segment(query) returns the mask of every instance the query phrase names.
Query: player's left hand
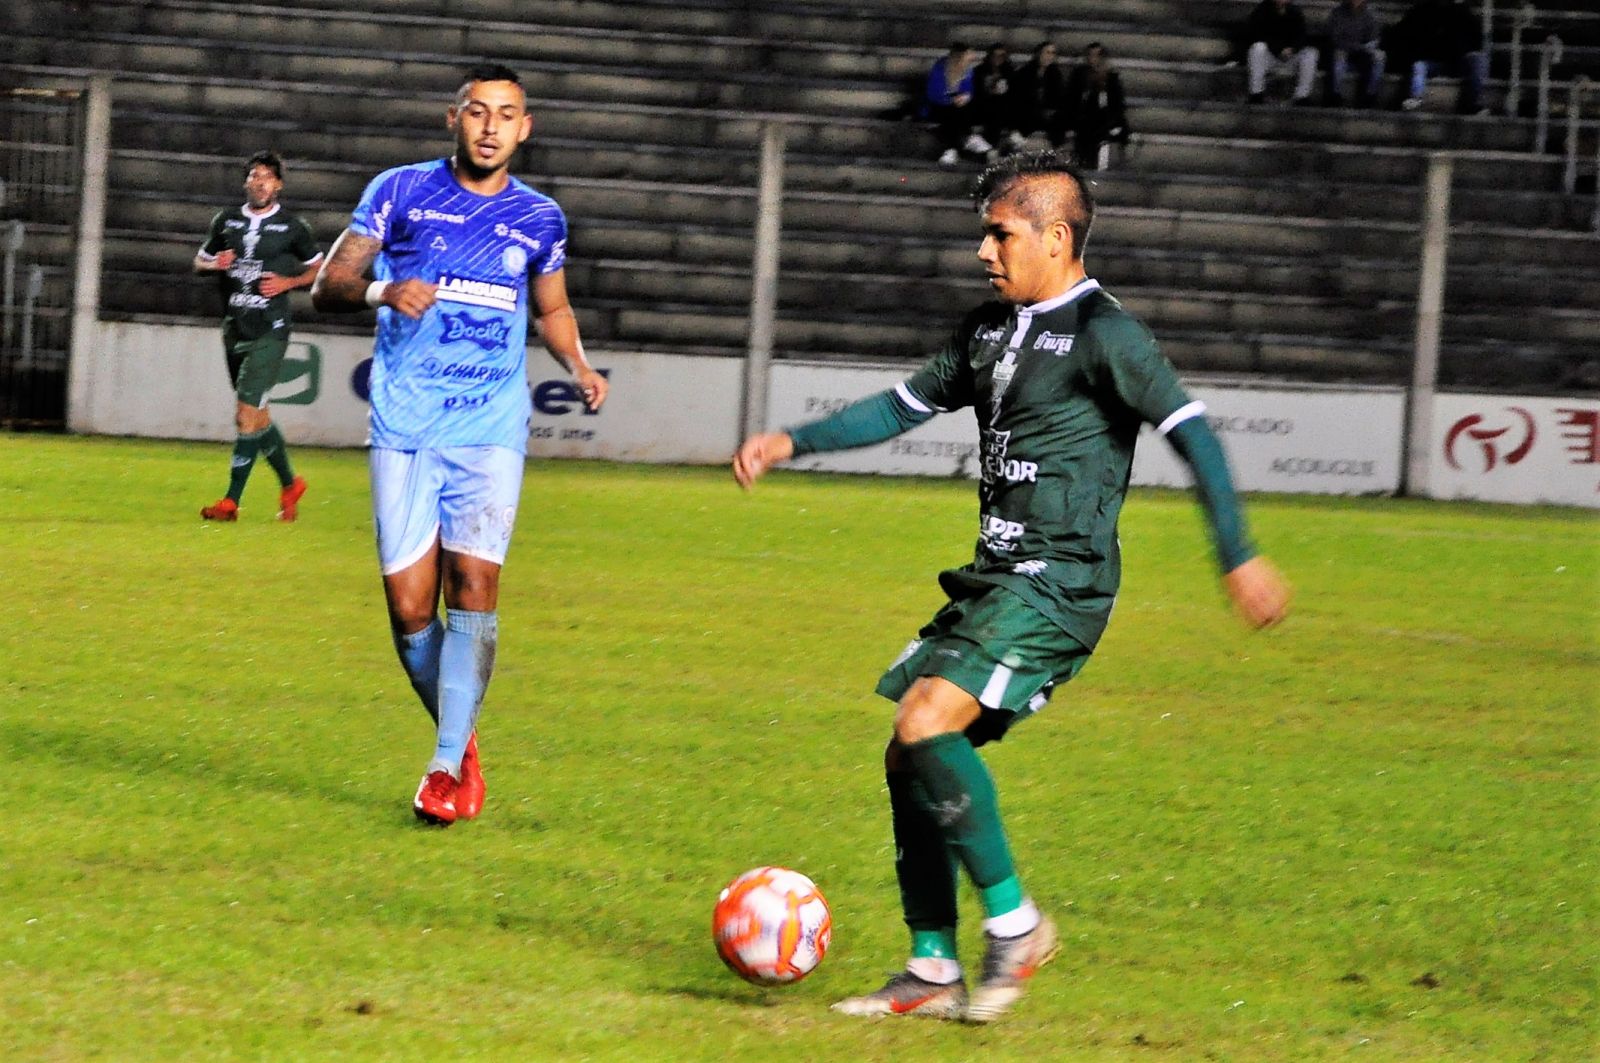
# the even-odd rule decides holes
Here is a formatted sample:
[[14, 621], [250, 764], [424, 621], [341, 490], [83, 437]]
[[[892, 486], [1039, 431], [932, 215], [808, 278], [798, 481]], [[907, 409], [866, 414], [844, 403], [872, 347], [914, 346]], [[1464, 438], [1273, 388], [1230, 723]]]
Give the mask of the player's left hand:
[[586, 365], [574, 374], [577, 385], [589, 410], [598, 411], [606, 399], [608, 392], [608, 382], [605, 376]]
[[1224, 585], [1235, 606], [1247, 623], [1258, 629], [1275, 625], [1285, 618], [1292, 595], [1292, 589], [1277, 568], [1266, 557], [1258, 556], [1243, 563], [1223, 576]]
[[260, 294], [265, 297], [271, 298], [290, 290], [292, 286], [291, 279], [265, 271], [261, 276], [259, 287]]

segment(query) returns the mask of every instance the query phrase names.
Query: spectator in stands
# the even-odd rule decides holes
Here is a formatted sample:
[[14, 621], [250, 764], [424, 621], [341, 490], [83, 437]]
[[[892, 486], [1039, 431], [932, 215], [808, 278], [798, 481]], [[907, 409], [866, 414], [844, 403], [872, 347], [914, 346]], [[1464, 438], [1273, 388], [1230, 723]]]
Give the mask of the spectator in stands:
[[1400, 102], [1405, 110], [1414, 110], [1421, 105], [1428, 76], [1441, 73], [1461, 78], [1455, 110], [1462, 114], [1483, 114], [1482, 96], [1487, 74], [1487, 56], [1482, 47], [1481, 28], [1465, 3], [1455, 0], [1416, 0], [1390, 32], [1388, 50], [1410, 74], [1407, 94]]
[[993, 151], [993, 146], [975, 131], [976, 110], [972, 105], [974, 88], [972, 71], [977, 59], [976, 52], [963, 42], [953, 41], [945, 55], [932, 64], [925, 83], [926, 115], [935, 123], [937, 136], [944, 149], [939, 161], [942, 166], [955, 166], [962, 150], [978, 155], [986, 155]]
[[1023, 138], [1042, 130], [1052, 147], [1059, 148], [1064, 144], [1066, 133], [1065, 79], [1058, 63], [1058, 50], [1054, 42], [1044, 41], [1037, 45], [1029, 62], [1015, 71], [1011, 92], [1016, 102], [1018, 129]]
[[1292, 98], [1295, 105], [1310, 105], [1317, 67], [1317, 49], [1309, 44], [1305, 17], [1298, 5], [1288, 0], [1262, 0], [1249, 15], [1246, 28], [1249, 45], [1247, 55], [1249, 101], [1254, 104], [1265, 102], [1266, 81], [1269, 73], [1291, 74], [1296, 78]]
[[1381, 29], [1377, 18], [1365, 0], [1342, 0], [1329, 13], [1325, 28], [1329, 59], [1327, 71], [1327, 102], [1329, 106], [1343, 106], [1345, 102], [1344, 87], [1346, 79], [1353, 69], [1360, 87], [1355, 98], [1357, 107], [1368, 107], [1377, 99], [1385, 70], [1386, 56], [1380, 45]]
[[1129, 140], [1124, 91], [1119, 73], [1112, 68], [1108, 54], [1102, 43], [1094, 42], [1086, 46], [1083, 63], [1075, 67], [1068, 76], [1065, 93], [1070, 126], [1074, 136], [1074, 153], [1080, 166], [1092, 170], [1105, 168], [1109, 160], [1109, 148], [1112, 143], [1125, 145]]
[[983, 60], [973, 69], [973, 105], [978, 126], [983, 137], [993, 146], [1009, 151], [1018, 150], [1025, 141], [1016, 128], [1018, 107], [1013, 94], [1015, 74], [1006, 44], [997, 42], [990, 46]]

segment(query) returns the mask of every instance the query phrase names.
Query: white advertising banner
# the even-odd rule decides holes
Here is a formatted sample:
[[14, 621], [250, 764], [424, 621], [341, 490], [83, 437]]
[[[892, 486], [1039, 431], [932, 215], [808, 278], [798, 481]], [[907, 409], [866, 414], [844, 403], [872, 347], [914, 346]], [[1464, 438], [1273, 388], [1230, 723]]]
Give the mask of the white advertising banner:
[[[1225, 443], [1238, 484], [1243, 490], [1351, 494], [1393, 494], [1399, 485], [1404, 395], [1398, 390], [1325, 391], [1195, 386], [1191, 393], [1207, 404], [1209, 421]], [[973, 413], [969, 410], [942, 416], [895, 440], [860, 450], [805, 456], [792, 463], [795, 468], [904, 475], [977, 477], [977, 429]], [[854, 400], [893, 386], [908, 375], [908, 369], [873, 368], [811, 363], [781, 363], [774, 366], [769, 394], [768, 425], [775, 429], [814, 420]], [[1190, 483], [1187, 468], [1148, 427], [1136, 452], [1132, 478], [1137, 485], [1185, 486]]]
[[[611, 382], [610, 399], [599, 413], [586, 412], [566, 374], [537, 346], [528, 351], [534, 413], [529, 446], [531, 455], [656, 462], [721, 463], [737, 446], [743, 363], [734, 359], [620, 352], [597, 353], [592, 360]], [[70, 416], [71, 429], [85, 433], [226, 441], [233, 439], [235, 399], [229, 385], [219, 329], [134, 323], [102, 323], [100, 343], [91, 365], [79, 367]], [[367, 433], [367, 376], [372, 346], [371, 337], [296, 332], [293, 337], [278, 384], [270, 394], [273, 415], [292, 444], [353, 447], [365, 445]]]
[[[1400, 486], [1405, 394], [1398, 389], [1327, 390], [1273, 389], [1196, 385], [1188, 390], [1206, 405], [1208, 422], [1224, 444], [1236, 483], [1241, 490], [1317, 494], [1395, 494]], [[1193, 481], [1180, 458], [1146, 426], [1135, 454], [1133, 482], [1140, 485], [1187, 486]]]
[[1480, 395], [1440, 394], [1434, 399], [1429, 464], [1429, 493], [1435, 498], [1517, 503], [1548, 503], [1600, 508], [1600, 401]]

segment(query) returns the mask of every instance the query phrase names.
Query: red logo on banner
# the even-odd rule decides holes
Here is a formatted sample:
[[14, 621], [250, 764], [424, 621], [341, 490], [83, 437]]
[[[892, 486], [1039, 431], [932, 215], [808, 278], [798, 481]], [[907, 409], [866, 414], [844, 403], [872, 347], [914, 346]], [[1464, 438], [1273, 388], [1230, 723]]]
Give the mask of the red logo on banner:
[[1521, 434], [1502, 439], [1516, 427], [1515, 423], [1497, 427], [1481, 427], [1487, 418], [1480, 414], [1471, 414], [1460, 419], [1449, 429], [1444, 441], [1445, 459], [1453, 469], [1462, 469], [1455, 453], [1457, 443], [1464, 436], [1480, 445], [1484, 458], [1484, 472], [1492, 471], [1501, 460], [1507, 465], [1516, 465], [1531, 451], [1537, 436], [1534, 419], [1528, 410], [1515, 406], [1505, 407], [1521, 420]]
[[1565, 449], [1574, 456], [1569, 460], [1573, 464], [1600, 464], [1600, 410], [1588, 409], [1558, 408], [1555, 413], [1563, 415], [1559, 422], [1567, 430], [1560, 433], [1562, 439], [1570, 441]]

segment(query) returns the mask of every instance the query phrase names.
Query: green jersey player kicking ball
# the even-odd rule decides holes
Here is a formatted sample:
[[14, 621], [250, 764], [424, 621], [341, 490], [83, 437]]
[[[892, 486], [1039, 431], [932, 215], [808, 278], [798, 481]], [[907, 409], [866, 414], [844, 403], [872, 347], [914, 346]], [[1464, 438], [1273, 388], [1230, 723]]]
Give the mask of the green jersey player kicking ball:
[[[771, 466], [794, 456], [874, 444], [910, 430], [940, 412], [973, 406], [981, 429], [980, 534], [972, 563], [939, 575], [949, 599], [878, 682], [877, 692], [898, 703], [885, 763], [902, 907], [911, 935], [911, 959], [880, 990], [833, 1005], [850, 1015], [912, 1014], [987, 1023], [1016, 1002], [1026, 981], [1058, 952], [1057, 930], [1022, 888], [998, 811], [995, 785], [976, 750], [1037, 710], [1084, 665], [1106, 626], [1121, 577], [1116, 523], [1128, 486], [1136, 438], [1144, 421], [1153, 424], [1190, 466], [1214, 540], [1224, 586], [1248, 624], [1263, 628], [1283, 619], [1290, 595], [1285, 581], [1249, 541], [1220, 444], [1147, 330], [1086, 275], [1082, 256], [1093, 216], [1092, 194], [1066, 159], [1049, 152], [1010, 156], [985, 171], [975, 192], [984, 235], [978, 254], [997, 298], [965, 316], [942, 351], [902, 384], [794, 430], [751, 436], [733, 457], [734, 476], [746, 489]], [[970, 1000], [956, 952], [957, 862], [976, 885], [985, 911], [986, 954]]]

